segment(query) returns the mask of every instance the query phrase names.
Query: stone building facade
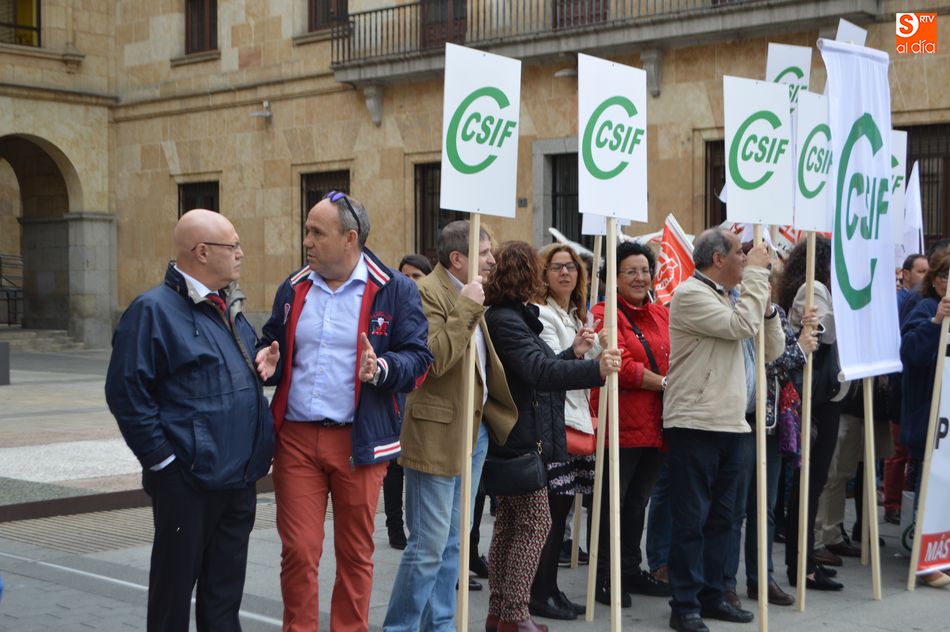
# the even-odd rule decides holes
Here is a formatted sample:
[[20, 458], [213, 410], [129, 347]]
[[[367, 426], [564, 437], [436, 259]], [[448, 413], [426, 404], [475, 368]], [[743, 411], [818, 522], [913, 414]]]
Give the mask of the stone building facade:
[[[764, 77], [768, 41], [813, 46], [819, 36], [833, 37], [840, 16], [869, 29], [868, 45], [889, 52], [894, 126], [909, 126], [916, 148], [950, 123], [950, 54], [898, 55], [894, 52], [895, 14], [905, 3], [889, 0], [683, 0], [663, 3], [606, 0], [45, 0], [0, 0], [0, 252], [24, 257], [25, 326], [66, 328], [91, 345], [107, 346], [116, 313], [144, 289], [160, 281], [172, 250], [171, 231], [182, 207], [213, 206], [234, 221], [245, 251], [242, 280], [252, 311], [262, 318], [282, 278], [302, 264], [302, 218], [310, 204], [329, 188], [343, 188], [367, 205], [374, 225], [368, 246], [394, 265], [404, 253], [430, 250], [439, 225], [451, 217], [437, 210], [442, 117], [442, 42], [451, 39], [523, 60], [516, 219], [484, 218], [495, 239], [525, 239], [538, 245], [549, 242], [548, 225], [576, 235], [577, 51], [608, 58], [648, 70], [649, 224], [627, 228], [632, 234], [656, 231], [671, 212], [690, 233], [716, 222], [722, 210], [712, 194], [721, 181], [722, 75]], [[929, 234], [946, 234], [950, 202], [942, 191], [943, 159], [937, 154], [932, 171]], [[826, 76], [817, 49], [812, 56], [811, 90], [821, 92]], [[18, 28], [6, 26], [5, 4], [15, 7]], [[938, 22], [942, 39], [950, 43], [950, 16]], [[950, 155], [950, 138], [931, 153]], [[664, 6], [658, 13], [641, 13], [645, 5]]]

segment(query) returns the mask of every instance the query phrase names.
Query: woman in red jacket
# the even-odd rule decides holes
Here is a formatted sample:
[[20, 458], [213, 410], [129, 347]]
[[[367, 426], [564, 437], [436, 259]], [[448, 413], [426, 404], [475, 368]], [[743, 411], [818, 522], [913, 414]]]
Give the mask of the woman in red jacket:
[[[642, 559], [640, 547], [646, 506], [662, 465], [662, 392], [666, 385], [670, 346], [668, 310], [652, 301], [651, 294], [656, 265], [654, 256], [649, 247], [633, 242], [625, 242], [617, 248], [618, 345], [623, 351], [619, 382], [619, 490], [621, 519], [620, 550], [622, 587], [621, 607], [631, 606], [630, 592], [654, 596], [670, 596], [669, 585], [658, 581], [640, 566]], [[609, 489], [605, 470], [598, 556], [596, 600], [601, 603], [610, 604], [610, 585]], [[594, 319], [604, 322], [605, 303], [599, 303], [591, 309]], [[592, 415], [597, 413], [600, 391], [595, 389], [591, 398]], [[608, 460], [605, 452], [604, 468]]]

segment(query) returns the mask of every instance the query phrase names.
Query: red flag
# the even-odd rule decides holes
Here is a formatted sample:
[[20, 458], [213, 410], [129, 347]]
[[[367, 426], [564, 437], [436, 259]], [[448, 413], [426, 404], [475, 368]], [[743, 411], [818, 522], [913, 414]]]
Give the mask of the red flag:
[[693, 274], [695, 267], [692, 260], [692, 247], [681, 227], [672, 215], [668, 215], [665, 224], [661, 244], [661, 248], [655, 282], [656, 299], [661, 305], [665, 305], [671, 301], [674, 291], [679, 284]]

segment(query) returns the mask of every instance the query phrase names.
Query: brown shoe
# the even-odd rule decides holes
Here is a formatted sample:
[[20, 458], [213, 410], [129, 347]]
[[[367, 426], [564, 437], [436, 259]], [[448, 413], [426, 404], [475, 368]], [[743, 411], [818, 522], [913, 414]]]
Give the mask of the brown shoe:
[[652, 572], [653, 578], [662, 583], [669, 584], [668, 569], [667, 565], [663, 565], [656, 569], [658, 570]]
[[742, 611], [742, 603], [735, 590], [736, 589], [728, 589], [724, 591], [723, 597], [724, 601], [728, 603], [735, 608]]
[[861, 557], [861, 551], [860, 547], [842, 541], [841, 543], [828, 545], [825, 548], [832, 554], [843, 557], [852, 557], [857, 558]]
[[[781, 606], [789, 606], [793, 605], [795, 601], [794, 597], [784, 592], [773, 579], [769, 584], [768, 589], [768, 603]], [[748, 589], [748, 597], [753, 600], [758, 600], [758, 588], [756, 584], [749, 584]]]
[[815, 549], [814, 556], [815, 561], [822, 565], [839, 567], [843, 565], [842, 558], [833, 553], [827, 548]]

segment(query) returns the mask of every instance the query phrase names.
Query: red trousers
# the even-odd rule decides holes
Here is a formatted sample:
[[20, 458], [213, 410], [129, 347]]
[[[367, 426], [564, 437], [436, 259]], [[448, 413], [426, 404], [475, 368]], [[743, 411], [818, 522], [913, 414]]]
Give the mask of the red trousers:
[[890, 426], [895, 447], [895, 455], [885, 460], [883, 481], [884, 485], [884, 506], [886, 510], [900, 510], [902, 496], [905, 486], [905, 473], [908, 461], [908, 455], [906, 449], [899, 443], [900, 433], [900, 425], [891, 422]]
[[330, 629], [336, 632], [362, 632], [368, 629], [368, 613], [373, 577], [374, 517], [387, 462], [354, 468], [350, 463], [351, 449], [351, 428], [325, 428], [314, 423], [285, 422], [278, 436], [273, 471], [277, 511], [277, 529], [282, 542], [280, 582], [284, 607], [283, 630], [287, 632], [317, 632], [319, 609], [318, 567], [323, 549], [324, 529], [328, 498], [332, 498], [336, 576], [330, 604]]

